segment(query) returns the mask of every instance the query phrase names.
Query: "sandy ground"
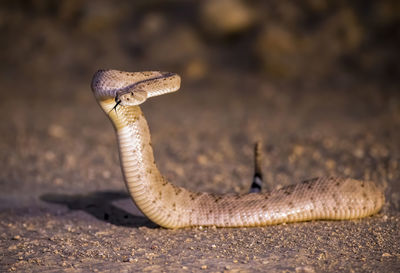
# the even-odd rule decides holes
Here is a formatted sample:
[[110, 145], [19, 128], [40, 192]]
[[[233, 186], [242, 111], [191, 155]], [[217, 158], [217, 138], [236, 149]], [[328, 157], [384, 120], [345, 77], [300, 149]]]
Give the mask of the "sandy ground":
[[[244, 77], [240, 74], [228, 73], [224, 75], [210, 75], [200, 83], [184, 83], [178, 93], [151, 99], [142, 106], [151, 128], [157, 163], [163, 173], [174, 183], [196, 190], [218, 192], [247, 192], [251, 180], [253, 143], [258, 139], [263, 140], [265, 158], [263, 165], [266, 188], [271, 188], [290, 184], [303, 179], [324, 175], [348, 176], [376, 181], [386, 188], [387, 201], [382, 213], [366, 219], [351, 221], [320, 221], [255, 228], [227, 229], [203, 228], [169, 230], [158, 227], [142, 216], [127, 195], [120, 170], [115, 137], [110, 123], [99, 109], [90, 91], [90, 74], [72, 82], [65, 93], [59, 87], [45, 91], [34, 85], [30, 87], [12, 81], [2, 88], [0, 136], [1, 159], [0, 228], [0, 271], [33, 272], [85, 272], [89, 271], [112, 272], [198, 272], [400, 272], [400, 186], [400, 97], [398, 92], [383, 92], [382, 87], [363, 82], [342, 79], [321, 89], [315, 86], [275, 85], [256, 77]], [[14, 93], [11, 97], [2, 91], [12, 88]]]

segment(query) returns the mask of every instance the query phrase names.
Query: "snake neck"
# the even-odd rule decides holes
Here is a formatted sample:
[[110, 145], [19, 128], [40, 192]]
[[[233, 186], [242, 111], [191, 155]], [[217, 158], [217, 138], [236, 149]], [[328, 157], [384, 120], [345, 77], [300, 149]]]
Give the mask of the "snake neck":
[[181, 222], [180, 215], [175, 211], [184, 209], [185, 205], [177, 199], [190, 193], [186, 189], [176, 186], [170, 183], [162, 176], [155, 163], [148, 124], [139, 106], [118, 106], [114, 111], [115, 101], [112, 99], [99, 102], [101, 107], [108, 115], [113, 124], [117, 134], [119, 145], [119, 152], [124, 179], [129, 192], [133, 200], [139, 209], [155, 223], [165, 227], [176, 227], [176, 223]]
[[119, 106], [114, 110], [115, 100], [112, 98], [99, 101], [101, 106], [111, 120], [117, 133], [122, 170], [129, 193], [139, 209], [151, 220], [162, 227], [175, 228], [200, 225], [214, 225], [224, 227], [253, 226], [274, 224], [319, 219], [353, 219], [367, 216], [378, 212], [384, 203], [384, 195], [372, 182], [334, 178], [320, 178], [282, 188], [268, 193], [260, 194], [254, 193], [242, 195], [233, 194], [223, 195], [218, 195], [206, 193], [195, 193], [169, 183], [160, 173], [155, 164], [149, 129], [145, 118], [139, 106]]

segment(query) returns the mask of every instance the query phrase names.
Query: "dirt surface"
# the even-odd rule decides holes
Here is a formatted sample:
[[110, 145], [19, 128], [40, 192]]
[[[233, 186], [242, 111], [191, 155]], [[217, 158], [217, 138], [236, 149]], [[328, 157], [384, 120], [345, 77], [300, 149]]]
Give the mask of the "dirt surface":
[[363, 220], [336, 222], [322, 221], [257, 228], [229, 229], [198, 229], [168, 230], [155, 226], [137, 211], [126, 192], [120, 171], [115, 137], [110, 123], [97, 106], [89, 88], [90, 77], [82, 84], [82, 88], [72, 100], [36, 98], [32, 101], [15, 96], [1, 103], [1, 115], [10, 117], [2, 122], [2, 181], [0, 238], [2, 251], [1, 264], [2, 270], [29, 271], [194, 271], [271, 271], [320, 272], [355, 271], [396, 272], [400, 269], [399, 180], [399, 97], [395, 95], [386, 100], [373, 88], [366, 96], [346, 91], [357, 87], [342, 87], [330, 92], [296, 90], [283, 87], [278, 89], [264, 83], [236, 77], [210, 78], [208, 87], [184, 86], [178, 93], [152, 99], [143, 106], [151, 127], [157, 162], [161, 170], [171, 181], [192, 189], [219, 192], [245, 192], [249, 187], [252, 171], [252, 145], [256, 139], [263, 139], [265, 158], [263, 165], [267, 186], [271, 188], [319, 175], [336, 175], [372, 179], [386, 186], [387, 205], [379, 215]]
[[[271, 272], [400, 272], [400, 92], [397, 81], [388, 81], [387, 72], [383, 78], [369, 77], [366, 71], [350, 73], [339, 66], [331, 66], [328, 77], [308, 75], [307, 60], [293, 60], [298, 68], [281, 79], [285, 67], [279, 66], [279, 81], [272, 70], [250, 66], [245, 45], [253, 44], [251, 26], [268, 22], [243, 20], [244, 34], [232, 42], [231, 37], [220, 40], [226, 30], [223, 24], [215, 34], [207, 34], [207, 26], [200, 31], [189, 24], [192, 6], [182, 5], [127, 8], [128, 4], [122, 5], [124, 19], [131, 10], [141, 10], [133, 23], [119, 20], [114, 9], [100, 1], [97, 9], [64, 5], [52, 18], [33, 4], [28, 8], [12, 8], [0, 10], [12, 19], [7, 27], [0, 20], [0, 31], [13, 40], [2, 53], [0, 91], [0, 187], [0, 271], [43, 272]], [[225, 229], [207, 228], [169, 230], [158, 227], [143, 216], [129, 198], [122, 178], [115, 135], [111, 125], [96, 103], [90, 89], [91, 76], [99, 68], [115, 68], [131, 71], [159, 69], [177, 72], [183, 76], [182, 89], [176, 93], [150, 99], [142, 107], [150, 126], [157, 165], [165, 176], [178, 185], [200, 191], [247, 193], [251, 181], [253, 166], [253, 145], [256, 140], [262, 140], [264, 156], [263, 167], [266, 190], [290, 184], [313, 177], [331, 175], [373, 180], [385, 187], [386, 203], [380, 214], [365, 219], [350, 221], [321, 221], [252, 228]], [[319, 70], [317, 49], [310, 62], [314, 72]], [[203, 19], [210, 15], [208, 8], [195, 5]], [[160, 21], [175, 31], [167, 32], [158, 29]], [[332, 57], [322, 54], [321, 59], [328, 68]], [[41, 16], [27, 16], [33, 6]], [[236, 9], [251, 13], [248, 8], [239, 5]], [[21, 23], [25, 33], [14, 31]], [[370, 50], [367, 55], [383, 61]], [[267, 52], [273, 50], [266, 37]], [[196, 36], [199, 32], [209, 38], [202, 39]], [[64, 3], [86, 3], [78, 1], [59, 1]], [[287, 64], [287, 60], [273, 59], [282, 64]], [[262, 54], [251, 57], [264, 60]], [[334, 19], [326, 25], [333, 27]], [[102, 14], [102, 7], [109, 11]]]

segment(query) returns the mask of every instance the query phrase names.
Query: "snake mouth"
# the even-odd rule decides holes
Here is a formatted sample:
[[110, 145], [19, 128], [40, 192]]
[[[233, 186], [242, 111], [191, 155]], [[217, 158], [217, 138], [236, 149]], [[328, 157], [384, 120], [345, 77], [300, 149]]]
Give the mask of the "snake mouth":
[[107, 113], [110, 114], [114, 109], [116, 113], [117, 115], [117, 113], [116, 109], [118, 105], [120, 105], [122, 101], [120, 99], [119, 101], [118, 95], [115, 99], [116, 104], [113, 106], [113, 108]]
[[148, 95], [146, 91], [140, 90], [128, 91], [130, 90], [124, 90], [122, 91], [117, 93], [115, 97], [115, 104], [112, 108], [108, 113], [109, 113], [114, 110], [118, 111], [116, 110], [118, 106], [135, 106], [141, 104], [145, 101], [147, 100]]

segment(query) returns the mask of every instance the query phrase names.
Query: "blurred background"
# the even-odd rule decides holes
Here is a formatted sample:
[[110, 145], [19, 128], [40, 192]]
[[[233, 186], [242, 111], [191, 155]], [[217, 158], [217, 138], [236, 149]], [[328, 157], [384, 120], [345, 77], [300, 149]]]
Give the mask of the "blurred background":
[[2, 82], [10, 80], [14, 86], [16, 78], [40, 85], [46, 79], [45, 87], [51, 84], [63, 86], [70, 81], [87, 79], [99, 67], [133, 70], [154, 69], [176, 71], [183, 75], [185, 82], [201, 80], [213, 74], [224, 73], [253, 74], [272, 81], [277, 80], [303, 82], [332, 80], [341, 77], [357, 77], [361, 80], [373, 80], [386, 85], [385, 91], [398, 84], [400, 70], [399, 47], [400, 3], [395, 0], [369, 1], [333, 1], [327, 0], [285, 1], [233, 0], [201, 1], [150, 1], [17, 0], [1, 2], [0, 7], [1, 55], [0, 53]]
[[[267, 181], [271, 185], [292, 183], [294, 178], [300, 179], [329, 174], [377, 180], [396, 188], [391, 197], [399, 208], [399, 191], [400, 67], [400, 2], [395, 0], [363, 1], [312, 0], [300, 1], [279, 0], [263, 1], [259, 0], [155, 1], [14, 0], [0, 2], [0, 61], [1, 165], [0, 181], [6, 193], [37, 192], [51, 189], [57, 191], [123, 187], [114, 136], [111, 127], [99, 110], [91, 94], [89, 86], [93, 72], [102, 67], [129, 71], [158, 70], [178, 72], [182, 77], [182, 92], [144, 104], [145, 111], [151, 125], [157, 158], [161, 169], [178, 184], [202, 190], [227, 191], [245, 191], [251, 176], [252, 144], [257, 137], [265, 141]], [[193, 184], [186, 180], [189, 173]]]

